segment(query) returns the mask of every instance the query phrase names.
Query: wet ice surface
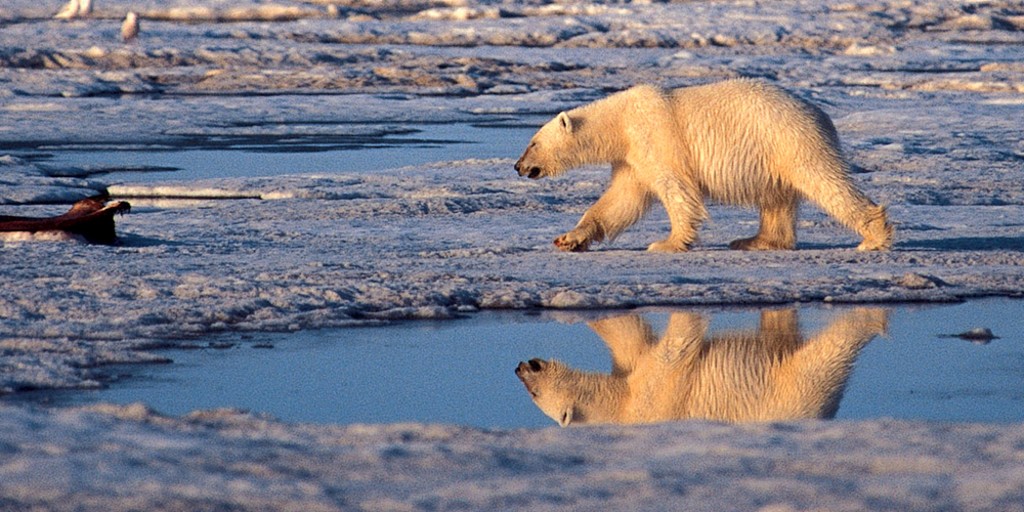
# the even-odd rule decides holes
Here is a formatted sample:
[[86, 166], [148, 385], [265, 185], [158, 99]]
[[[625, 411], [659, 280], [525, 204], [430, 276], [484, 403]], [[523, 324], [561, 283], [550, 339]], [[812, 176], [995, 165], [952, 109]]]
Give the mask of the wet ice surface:
[[[547, 313], [534, 316], [521, 313], [482, 313], [454, 321], [419, 321], [384, 327], [364, 327], [271, 335], [221, 336], [211, 341], [196, 340], [197, 349], [160, 352], [175, 363], [153, 367], [126, 367], [104, 390], [66, 393], [41, 392], [11, 398], [60, 406], [105, 402], [124, 404], [140, 402], [164, 414], [182, 415], [197, 409], [239, 408], [289, 421], [331, 424], [415, 422], [469, 425], [486, 428], [540, 427], [554, 424], [536, 409], [512, 370], [521, 360], [554, 358], [581, 370], [607, 373], [611, 366], [608, 349], [586, 322], [637, 314], [661, 333], [673, 312], [697, 313], [710, 321], [710, 334], [757, 331], [760, 311], [750, 308], [720, 307], [694, 309]], [[860, 351], [835, 418], [842, 420], [893, 419], [983, 422], [1021, 422], [1024, 412], [1024, 302], [990, 299], [955, 305], [896, 305], [871, 308], [890, 313], [888, 328]], [[802, 338], [808, 340], [855, 307], [797, 306]], [[975, 342], [942, 336], [966, 332], [980, 325], [991, 330], [1000, 338]], [[768, 311], [785, 312], [790, 308], [775, 306]]]
[[[756, 303], [941, 301], [982, 296], [1019, 296], [1024, 286], [1022, 142], [1024, 11], [1018, 2], [731, 2], [656, 4], [489, 2], [305, 2], [105, 0], [87, 20], [53, 21], [56, 4], [15, 0], [0, 5], [0, 151], [0, 215], [56, 214], [72, 201], [102, 190], [132, 198], [133, 213], [119, 220], [122, 246], [97, 247], [65, 242], [4, 242], [0, 252], [0, 390], [98, 387], [109, 364], [162, 361], [164, 350], [214, 336], [345, 327], [398, 319], [444, 319], [466, 311]], [[315, 426], [273, 421], [225, 410], [168, 418], [136, 406], [44, 410], [4, 405], [0, 413], [0, 507], [127, 509], [210, 508], [288, 509], [617, 508], [903, 510], [1021, 510], [1021, 425], [870, 420], [729, 426], [700, 422], [633, 428], [507, 431], [431, 425]], [[668, 227], [658, 212], [612, 243], [580, 256], [554, 253], [550, 240], [572, 226], [608, 180], [606, 170], [586, 170], [552, 181], [521, 182], [510, 169], [517, 152], [476, 159], [457, 151], [431, 163], [369, 173], [326, 168], [313, 174], [190, 180], [160, 178], [156, 171], [114, 184], [65, 156], [85, 148], [186, 151], [227, 141], [254, 143], [328, 140], [410, 126], [486, 122], [549, 115], [641, 81], [679, 87], [734, 76], [763, 77], [819, 104], [833, 117], [865, 193], [889, 206], [899, 234], [890, 254], [857, 254], [854, 239], [810, 206], [801, 215], [799, 251], [756, 255], [726, 251], [726, 243], [756, 230], [754, 213], [714, 207], [695, 251], [681, 256], [649, 255], [641, 250]], [[120, 43], [117, 26], [129, 7], [142, 15], [142, 36], [133, 44]]]

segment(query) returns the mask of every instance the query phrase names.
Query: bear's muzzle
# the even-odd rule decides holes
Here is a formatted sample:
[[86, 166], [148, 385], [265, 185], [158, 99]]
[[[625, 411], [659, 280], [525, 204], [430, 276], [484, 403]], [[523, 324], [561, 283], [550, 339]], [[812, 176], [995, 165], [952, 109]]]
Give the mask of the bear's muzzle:
[[527, 362], [520, 362], [515, 370], [515, 374], [524, 385], [531, 396], [536, 398], [537, 394], [535, 384], [533, 380], [534, 374], [543, 372], [547, 365], [547, 361], [535, 358]]
[[517, 172], [519, 176], [523, 177], [527, 177], [531, 179], [538, 179], [541, 175], [541, 168], [536, 166], [528, 167], [524, 167], [522, 164], [522, 158], [515, 164], [514, 168]]
[[540, 177], [542, 173], [540, 166], [532, 166], [528, 167], [523, 164], [527, 157], [535, 145], [535, 143], [531, 143], [514, 165], [514, 168], [521, 177], [527, 177], [531, 179], [536, 179]]

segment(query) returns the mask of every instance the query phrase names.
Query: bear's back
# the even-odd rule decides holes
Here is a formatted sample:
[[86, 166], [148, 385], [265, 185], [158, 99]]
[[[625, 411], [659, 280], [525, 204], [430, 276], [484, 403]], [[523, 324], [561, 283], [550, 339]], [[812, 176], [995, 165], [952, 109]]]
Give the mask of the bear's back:
[[827, 115], [817, 107], [779, 87], [759, 80], [745, 79], [734, 79], [711, 84], [673, 89], [670, 94], [671, 101], [677, 120], [685, 125], [699, 125], [700, 129], [713, 132], [731, 132], [735, 137], [758, 138], [766, 140], [796, 137], [824, 138], [826, 143], [838, 143], [833, 124]]
[[670, 99], [680, 132], [681, 143], [688, 149], [688, 166], [695, 174], [705, 194], [713, 199], [733, 204], [759, 204], [775, 190], [801, 178], [799, 168], [827, 168], [841, 174], [843, 168], [838, 151], [838, 139], [833, 125], [826, 114], [816, 107], [778, 87], [758, 80], [736, 79], [716, 83], [671, 90]]

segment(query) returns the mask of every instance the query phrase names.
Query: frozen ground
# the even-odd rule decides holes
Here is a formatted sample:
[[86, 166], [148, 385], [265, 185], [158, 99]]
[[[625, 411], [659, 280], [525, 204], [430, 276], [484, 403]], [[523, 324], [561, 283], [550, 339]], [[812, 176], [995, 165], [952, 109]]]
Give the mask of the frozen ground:
[[1020, 511], [1024, 502], [1021, 452], [1024, 430], [1020, 425], [1004, 426], [877, 421], [730, 425], [694, 422], [638, 427], [488, 431], [462, 427], [422, 425], [336, 426], [291, 425], [229, 411], [207, 411], [180, 418], [161, 417], [140, 406], [93, 408], [42, 413], [18, 408], [0, 408], [0, 424], [6, 433], [0, 447], [0, 507], [22, 511], [38, 504], [45, 510], [435, 510], [841, 510], [969, 510]]
[[[810, 301], [942, 301], [988, 295], [1020, 296], [1024, 286], [1024, 4], [1018, 1], [952, 2], [896, 1], [698, 1], [668, 4], [580, 2], [397, 2], [97, 1], [94, 17], [68, 22], [49, 19], [61, 3], [15, 0], [0, 5], [0, 155], [0, 214], [41, 215], [104, 187], [133, 203], [133, 212], [119, 220], [120, 246], [10, 241], [0, 244], [0, 391], [99, 385], [106, 363], [159, 361], [153, 350], [221, 331], [309, 329], [404, 318], [441, 317], [484, 308], [586, 308], [646, 305]], [[1020, 510], [1024, 491], [1024, 443], [1020, 426], [850, 422], [739, 426], [685, 424], [636, 429], [494, 432], [436, 426], [306, 427], [217, 412], [173, 420], [138, 410], [46, 411], [6, 406], [0, 413], [0, 507], [88, 508], [347, 508], [396, 509], [612, 506], [769, 509]], [[694, 252], [669, 257], [641, 251], [668, 228], [657, 212], [616, 241], [588, 254], [557, 254], [549, 241], [570, 227], [603, 186], [605, 170], [584, 170], [557, 180], [520, 181], [511, 169], [515, 153], [378, 172], [111, 184], [96, 169], [49, 165], [47, 156], [84, 148], [112, 151], [264, 145], [322, 144], [394, 131], [405, 125], [454, 122], [519, 123], [526, 114], [550, 114], [640, 81], [683, 86], [732, 76], [752, 76], [774, 81], [822, 105], [833, 116], [866, 193], [889, 206], [898, 227], [897, 247], [887, 254], [856, 254], [856, 240], [810, 206], [802, 214], [799, 252], [751, 254], [726, 251], [727, 242], [757, 229], [753, 212], [715, 207]], [[118, 41], [119, 21], [129, 8], [142, 14], [142, 36], [130, 45]]]

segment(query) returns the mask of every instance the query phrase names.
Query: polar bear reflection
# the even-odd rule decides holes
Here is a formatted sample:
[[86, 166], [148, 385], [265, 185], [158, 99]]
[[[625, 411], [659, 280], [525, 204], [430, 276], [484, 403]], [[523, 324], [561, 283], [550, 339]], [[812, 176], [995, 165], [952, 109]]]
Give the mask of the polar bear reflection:
[[878, 308], [859, 308], [838, 313], [824, 330], [806, 342], [800, 335], [796, 309], [763, 311], [757, 330], [733, 330], [707, 335], [708, 320], [697, 312], [674, 312], [660, 341], [643, 317], [633, 314], [599, 320], [587, 324], [608, 344], [612, 360], [612, 374], [582, 372], [557, 361], [536, 359], [520, 363], [515, 371], [538, 407], [561, 425], [608, 423], [645, 423], [690, 418], [738, 422], [834, 417], [852, 366], [860, 350], [877, 335], [886, 332], [888, 311]]

